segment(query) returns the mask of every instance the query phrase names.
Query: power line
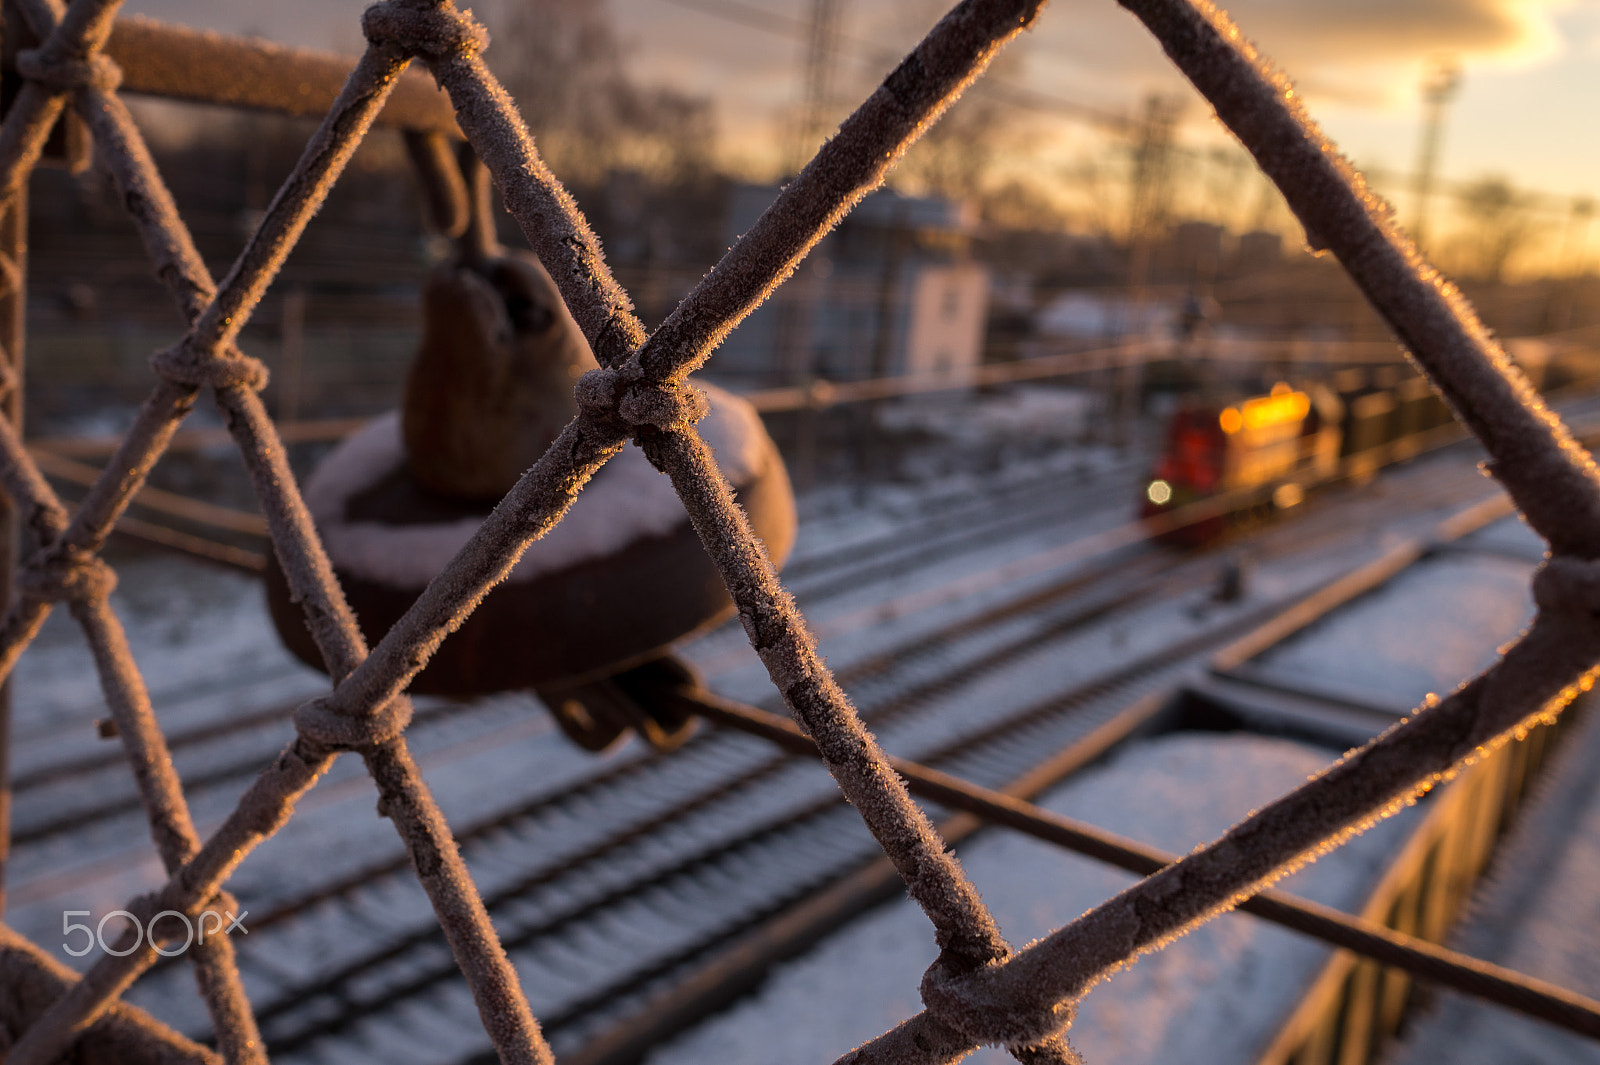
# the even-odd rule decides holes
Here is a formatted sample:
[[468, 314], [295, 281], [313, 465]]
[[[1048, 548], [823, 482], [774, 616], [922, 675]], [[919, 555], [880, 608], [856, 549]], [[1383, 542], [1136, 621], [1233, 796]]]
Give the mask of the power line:
[[[1019, 84], [988, 73], [969, 90], [989, 98], [1032, 111], [1066, 117], [1121, 134], [1140, 134], [1145, 123], [1130, 115], [1100, 108]], [[658, 0], [665, 3], [765, 33], [801, 42], [809, 40], [810, 21], [770, 10], [742, 0]], [[834, 41], [848, 46], [853, 59], [880, 67], [897, 63], [904, 55], [900, 51], [844, 34], [834, 34]], [[1527, 206], [1539, 211], [1567, 213], [1586, 198], [1517, 186]], [[1425, 194], [1430, 197], [1447, 196], [1458, 200], [1471, 190], [1474, 181], [1433, 177]], [[1361, 172], [1371, 181], [1416, 188], [1417, 176], [1384, 169], [1362, 167]], [[1174, 154], [1193, 158], [1210, 151], [1173, 144], [1168, 149]]]
[[[991, 73], [975, 84], [971, 90], [1018, 107], [1068, 117], [1124, 133], [1139, 124], [1125, 115], [1081, 103], [998, 78]], [[811, 21], [780, 13], [738, 0], [659, 0], [664, 3], [701, 13], [752, 29], [806, 43], [811, 41]], [[879, 67], [898, 63], [904, 55], [901, 51], [835, 31], [832, 35], [834, 49], [847, 44], [853, 58]]]

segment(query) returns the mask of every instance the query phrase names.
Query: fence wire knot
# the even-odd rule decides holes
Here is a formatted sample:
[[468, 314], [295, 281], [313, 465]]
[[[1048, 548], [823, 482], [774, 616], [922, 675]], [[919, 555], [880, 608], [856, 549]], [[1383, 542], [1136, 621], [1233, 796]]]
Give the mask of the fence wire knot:
[[259, 392], [268, 384], [269, 372], [260, 361], [229, 346], [225, 352], [214, 353], [202, 350], [187, 337], [174, 346], [158, 352], [151, 357], [150, 364], [157, 373], [174, 383], [197, 388], [210, 386], [216, 389], [237, 388]]
[[51, 55], [40, 49], [26, 49], [16, 54], [16, 69], [24, 78], [57, 92], [71, 92], [87, 89], [108, 93], [114, 92], [122, 81], [121, 67], [107, 56], [97, 54], [84, 57]]
[[[924, 1005], [941, 1023], [958, 1032], [975, 1044], [1019, 1048], [1034, 1047], [1065, 1034], [1076, 1018], [1076, 1002], [1018, 1000], [989, 993], [982, 982], [1001, 963], [1001, 959], [972, 972], [952, 973], [938, 960], [927, 970], [921, 983], [920, 992]], [[1081, 1061], [1074, 1052], [1070, 1060]]]
[[705, 393], [682, 382], [663, 383], [631, 378], [625, 368], [591, 370], [579, 379], [575, 393], [579, 409], [596, 422], [626, 432], [645, 427], [668, 431], [686, 429], [709, 413], [709, 401]]
[[453, 4], [399, 0], [384, 0], [367, 8], [362, 17], [362, 29], [368, 41], [408, 57], [419, 56], [425, 59], [441, 59], [459, 55], [480, 53], [489, 46], [489, 34], [469, 13], [456, 9]]
[[1558, 555], [1547, 560], [1534, 575], [1532, 587], [1535, 601], [1541, 612], [1570, 616], [1577, 615], [1592, 623], [1600, 620], [1600, 560], [1583, 559], [1571, 556]]
[[332, 750], [353, 750], [376, 747], [399, 736], [410, 723], [412, 716], [412, 705], [409, 698], [399, 695], [367, 714], [353, 714], [337, 706], [331, 696], [323, 696], [301, 705], [294, 713], [294, 723], [300, 734]]
[[46, 550], [22, 570], [19, 576], [20, 591], [26, 597], [45, 602], [90, 602], [108, 597], [116, 587], [117, 577], [113, 569], [99, 557], [76, 551]]
[[158, 916], [166, 914], [186, 915], [191, 921], [197, 921], [209, 913], [214, 919], [222, 918], [217, 930], [226, 931], [228, 923], [224, 915], [240, 914], [243, 910], [236, 896], [226, 889], [219, 889], [203, 901], [188, 899], [170, 883], [162, 888], [136, 896], [128, 903], [126, 910], [141, 924], [150, 929], [152, 940], [169, 942], [182, 937], [181, 921]]

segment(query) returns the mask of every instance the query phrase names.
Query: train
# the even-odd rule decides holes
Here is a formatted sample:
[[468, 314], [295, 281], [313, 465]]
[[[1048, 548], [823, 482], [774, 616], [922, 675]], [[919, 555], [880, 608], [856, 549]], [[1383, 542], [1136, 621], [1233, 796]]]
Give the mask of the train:
[[[1153, 538], [1176, 545], [1199, 546], [1221, 538], [1240, 525], [1299, 504], [1311, 488], [1338, 478], [1365, 479], [1387, 462], [1400, 461], [1454, 435], [1453, 414], [1426, 379], [1407, 365], [1348, 366], [1325, 376], [1300, 379], [1289, 375], [1257, 388], [1212, 389], [1180, 398], [1167, 420], [1160, 452], [1140, 491], [1139, 512]], [[1537, 388], [1546, 390], [1593, 378], [1589, 354], [1554, 357], [1548, 344], [1512, 346], [1518, 362]]]

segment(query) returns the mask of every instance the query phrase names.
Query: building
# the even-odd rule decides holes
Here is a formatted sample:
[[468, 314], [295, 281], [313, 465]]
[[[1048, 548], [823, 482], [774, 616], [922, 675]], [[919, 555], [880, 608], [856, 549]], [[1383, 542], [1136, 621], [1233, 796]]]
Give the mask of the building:
[[[989, 270], [971, 259], [970, 244], [978, 221], [965, 205], [947, 200], [909, 197], [884, 189], [867, 197], [804, 261], [797, 273], [727, 339], [709, 367], [714, 375], [738, 386], [752, 388], [823, 378], [835, 381], [926, 373], [959, 373], [981, 363], [989, 297]], [[730, 244], [751, 227], [778, 193], [772, 188], [747, 186], [734, 190], [727, 229]]]

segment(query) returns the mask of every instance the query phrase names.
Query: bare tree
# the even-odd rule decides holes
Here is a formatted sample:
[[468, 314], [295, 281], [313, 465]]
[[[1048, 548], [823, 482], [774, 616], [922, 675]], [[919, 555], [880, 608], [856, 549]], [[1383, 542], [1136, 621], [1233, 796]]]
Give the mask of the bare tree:
[[666, 88], [638, 85], [628, 73], [615, 24], [607, 4], [593, 0], [518, 0], [497, 5], [493, 11], [494, 46], [486, 57], [520, 107], [545, 156], [571, 181], [592, 182], [615, 170], [637, 171], [658, 182], [675, 183], [710, 171], [716, 147], [716, 130], [711, 101]]
[[1530, 197], [1518, 192], [1504, 176], [1486, 176], [1471, 184], [1461, 193], [1457, 209], [1467, 229], [1456, 241], [1463, 273], [1494, 283], [1501, 282], [1511, 259], [1525, 248], [1537, 234]]
[[[1028, 150], [1036, 118], [1006, 103], [998, 94], [976, 91], [965, 95], [915, 144], [898, 165], [895, 183], [940, 196], [986, 201], [1013, 190], [1019, 177], [1006, 171], [1006, 158]], [[1004, 52], [996, 58], [991, 75], [1000, 78], [1016, 72], [1021, 56], [1016, 52]]]

